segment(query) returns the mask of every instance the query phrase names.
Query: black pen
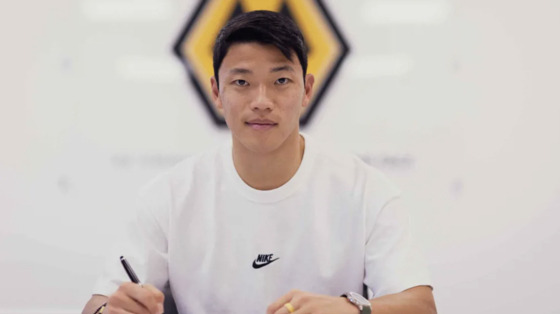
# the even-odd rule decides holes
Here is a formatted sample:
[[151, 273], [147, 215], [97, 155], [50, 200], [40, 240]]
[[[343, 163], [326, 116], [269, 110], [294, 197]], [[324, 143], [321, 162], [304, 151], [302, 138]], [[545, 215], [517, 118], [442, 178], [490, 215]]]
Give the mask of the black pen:
[[137, 284], [140, 284], [140, 282], [134, 271], [127, 261], [124, 257], [125, 256], [120, 256], [120, 260], [127, 274], [131, 281]]
[[[134, 271], [130, 265], [124, 257], [125, 256], [121, 256], [120, 259], [121, 262], [125, 270], [131, 281], [137, 284], [141, 285], [141, 284], [137, 276]], [[164, 314], [163, 311], [162, 314]]]
[[[125, 270], [131, 281], [137, 284], [141, 284], [138, 278], [133, 270], [127, 261], [124, 257], [125, 256], [120, 256], [120, 260]], [[99, 314], [103, 313], [107, 305], [107, 302], [106, 302], [98, 308], [94, 313], [95, 314]]]

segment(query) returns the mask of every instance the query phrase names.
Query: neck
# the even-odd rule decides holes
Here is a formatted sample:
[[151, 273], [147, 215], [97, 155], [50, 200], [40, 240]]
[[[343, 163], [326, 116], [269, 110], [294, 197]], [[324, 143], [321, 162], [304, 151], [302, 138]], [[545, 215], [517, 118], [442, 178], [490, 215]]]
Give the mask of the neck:
[[263, 153], [251, 151], [243, 148], [242, 145], [237, 145], [234, 141], [233, 150], [233, 160], [235, 168], [242, 180], [251, 187], [260, 190], [271, 190], [280, 187], [291, 179], [297, 171], [302, 161], [305, 146], [305, 142], [302, 136], [296, 133], [293, 139], [287, 139], [280, 147], [273, 151]]

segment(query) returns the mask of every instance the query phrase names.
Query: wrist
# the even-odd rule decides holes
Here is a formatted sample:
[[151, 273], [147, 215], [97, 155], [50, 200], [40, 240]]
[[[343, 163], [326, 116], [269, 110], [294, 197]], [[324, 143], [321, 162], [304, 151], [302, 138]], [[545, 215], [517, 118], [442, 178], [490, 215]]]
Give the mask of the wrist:
[[340, 296], [346, 299], [347, 303], [351, 304], [359, 312], [354, 312], [360, 314], [371, 314], [371, 303], [370, 301], [359, 294], [351, 291]]
[[107, 305], [107, 302], [106, 302], [103, 304], [98, 308], [97, 309], [93, 314], [100, 314], [104, 313], [105, 309]]
[[340, 301], [344, 303], [343, 309], [344, 307], [344, 309], [343, 313], [352, 314], [360, 314], [360, 311], [358, 307], [350, 302], [346, 297], [342, 297], [339, 299], [343, 299]]

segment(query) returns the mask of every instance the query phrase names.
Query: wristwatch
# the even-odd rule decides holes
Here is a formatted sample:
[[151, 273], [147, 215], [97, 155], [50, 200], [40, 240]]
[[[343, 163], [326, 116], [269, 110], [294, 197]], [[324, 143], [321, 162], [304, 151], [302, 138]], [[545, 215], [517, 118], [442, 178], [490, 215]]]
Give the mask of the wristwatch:
[[371, 305], [369, 301], [361, 295], [357, 293], [353, 292], [348, 292], [346, 293], [341, 295], [341, 297], [345, 297], [348, 301], [356, 306], [360, 310], [360, 314], [371, 314]]

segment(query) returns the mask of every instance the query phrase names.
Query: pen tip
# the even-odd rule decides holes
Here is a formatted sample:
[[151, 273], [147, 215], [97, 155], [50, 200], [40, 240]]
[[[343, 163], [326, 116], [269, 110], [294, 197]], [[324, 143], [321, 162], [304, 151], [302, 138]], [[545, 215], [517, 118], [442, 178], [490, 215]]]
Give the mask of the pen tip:
[[124, 258], [124, 256], [120, 256], [120, 257], [121, 262]]

